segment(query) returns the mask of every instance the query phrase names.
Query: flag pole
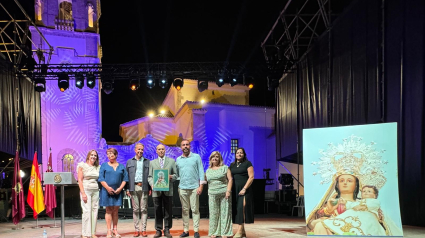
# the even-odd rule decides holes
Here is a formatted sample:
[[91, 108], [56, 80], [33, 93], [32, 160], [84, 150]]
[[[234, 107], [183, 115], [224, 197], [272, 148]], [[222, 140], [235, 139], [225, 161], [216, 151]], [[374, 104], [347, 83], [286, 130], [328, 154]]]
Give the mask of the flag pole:
[[54, 209], [54, 213], [53, 211], [54, 216], [53, 220], [54, 218], [54, 225], [49, 228], [58, 228], [60, 227], [56, 225], [55, 212], [55, 207]]
[[[47, 165], [47, 171], [45, 172], [53, 172], [51, 166], [52, 168], [51, 160], [51, 156], [52, 150], [50, 146], [49, 151], [50, 149], [49, 157]], [[54, 225], [49, 227], [52, 228], [59, 228], [59, 227], [56, 223], [56, 219], [55, 215], [56, 211], [56, 208], [53, 208], [53, 215]], [[54, 193], [55, 195], [55, 202], [56, 200], [56, 193]], [[56, 186], [55, 189], [56, 191]], [[46, 186], [48, 186], [47, 184]]]
[[34, 229], [38, 229], [41, 228], [38, 224], [38, 215], [36, 221], [36, 226], [30, 228]]
[[21, 223], [17, 223], [14, 228], [13, 226], [12, 229], [13, 230], [20, 230], [21, 229], [20, 224]]
[[[17, 95], [16, 100], [16, 112], [15, 120], [16, 126], [15, 130], [16, 136], [17, 156], [19, 156], [20, 143], [19, 139], [19, 118], [18, 120], [19, 114], [19, 80], [18, 76], [15, 76], [18, 82], [18, 84], [15, 88], [17, 93], [15, 94]], [[11, 229], [14, 230], [19, 230], [20, 228], [20, 224], [19, 222]], [[12, 221], [13, 219], [13, 210], [12, 208]], [[17, 174], [14, 174], [14, 178], [16, 175]], [[16, 160], [16, 156], [15, 155], [15, 160]], [[16, 164], [16, 161], [13, 162]], [[15, 61], [14, 63], [16, 63]], [[14, 166], [16, 167], [16, 165]], [[15, 177], [14, 179], [16, 179]], [[19, 164], [19, 161], [18, 162]], [[19, 171], [18, 172], [19, 174]]]

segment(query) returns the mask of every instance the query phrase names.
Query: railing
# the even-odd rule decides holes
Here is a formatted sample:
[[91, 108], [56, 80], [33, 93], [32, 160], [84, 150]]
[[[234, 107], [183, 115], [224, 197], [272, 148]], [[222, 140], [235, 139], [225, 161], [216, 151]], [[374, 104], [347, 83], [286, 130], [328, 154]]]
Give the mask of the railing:
[[60, 30], [70, 31], [74, 31], [74, 20], [57, 19], [56, 17], [55, 22], [55, 29]]

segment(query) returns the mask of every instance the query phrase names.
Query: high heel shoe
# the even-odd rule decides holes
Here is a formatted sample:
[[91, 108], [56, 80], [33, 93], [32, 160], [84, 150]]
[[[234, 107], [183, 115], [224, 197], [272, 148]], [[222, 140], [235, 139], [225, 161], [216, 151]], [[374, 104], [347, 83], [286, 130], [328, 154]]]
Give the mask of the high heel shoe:
[[119, 235], [116, 228], [115, 227], [112, 231], [113, 236], [116, 238], [121, 238], [121, 237], [120, 233]]
[[106, 236], [106, 238], [112, 238], [113, 237], [112, 234], [112, 229], [110, 230], [111, 234]]
[[241, 233], [237, 232], [233, 237], [234, 238], [242, 238], [243, 233]]
[[246, 234], [244, 227], [242, 230], [242, 237], [246, 237], [245, 238], [247, 237]]

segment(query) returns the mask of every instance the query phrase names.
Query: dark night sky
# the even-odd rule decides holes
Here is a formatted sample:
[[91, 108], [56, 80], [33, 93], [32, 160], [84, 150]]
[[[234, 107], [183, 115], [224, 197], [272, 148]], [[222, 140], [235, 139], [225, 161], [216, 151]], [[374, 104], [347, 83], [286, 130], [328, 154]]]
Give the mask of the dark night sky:
[[[243, 1], [236, 0], [228, 1], [150, 1], [128, 0], [119, 4], [115, 1], [102, 1], [102, 13], [100, 21], [101, 42], [103, 49], [103, 55], [102, 62], [107, 64], [124, 63], [199, 62], [220, 62], [229, 61], [247, 63], [265, 62], [260, 46], [261, 42], [269, 31], [283, 8], [285, 1]], [[145, 116], [147, 111], [151, 109], [157, 109], [162, 102], [168, 90], [159, 88], [149, 89], [143, 85], [135, 93], [128, 88], [129, 81], [115, 81], [114, 92], [108, 95], [102, 93], [102, 126], [103, 136], [108, 141], [123, 141], [119, 134], [119, 124]], [[255, 88], [250, 91], [250, 101], [252, 105], [274, 105], [274, 94], [266, 89], [266, 79], [262, 78], [255, 81]]]

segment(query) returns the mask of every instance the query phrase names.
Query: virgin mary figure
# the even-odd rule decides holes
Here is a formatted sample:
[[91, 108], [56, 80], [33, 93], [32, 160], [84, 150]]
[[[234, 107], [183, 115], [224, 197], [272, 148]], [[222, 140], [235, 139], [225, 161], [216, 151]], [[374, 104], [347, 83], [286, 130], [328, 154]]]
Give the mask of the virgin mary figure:
[[[402, 232], [400, 228], [394, 224], [391, 218], [386, 216], [379, 206], [379, 201], [376, 199], [370, 199], [362, 200], [360, 190], [366, 185], [380, 188], [385, 184], [386, 180], [380, 167], [383, 163], [376, 163], [380, 157], [375, 153], [363, 153], [358, 147], [354, 150], [341, 149], [341, 146], [339, 152], [335, 149], [328, 153], [320, 152], [328, 158], [321, 157], [320, 166], [322, 177], [327, 177], [330, 184], [323, 197], [306, 218], [308, 235], [349, 235], [372, 236], [402, 236]], [[360, 204], [369, 205], [371, 209], [364, 211], [355, 211], [349, 210]], [[344, 144], [348, 147], [349, 141]]]

